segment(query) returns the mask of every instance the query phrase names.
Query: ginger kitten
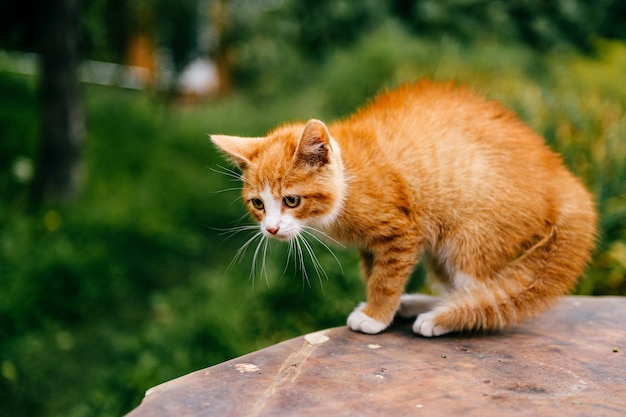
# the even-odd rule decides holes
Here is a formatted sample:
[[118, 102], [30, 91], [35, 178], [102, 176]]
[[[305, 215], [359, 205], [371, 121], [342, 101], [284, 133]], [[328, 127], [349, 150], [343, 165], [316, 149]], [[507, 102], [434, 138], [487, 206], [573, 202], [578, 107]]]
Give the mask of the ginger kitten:
[[[282, 125], [264, 137], [250, 138], [214, 135], [210, 138], [242, 172], [243, 198], [264, 235], [286, 241], [295, 239], [307, 228], [316, 228], [336, 240], [356, 247], [360, 253], [362, 274], [367, 290], [367, 302], [359, 305], [348, 317], [348, 326], [354, 330], [372, 334], [384, 331], [395, 315], [418, 316], [413, 326], [414, 333], [431, 337], [455, 331], [495, 330], [541, 313], [557, 298], [572, 290], [590, 258], [596, 231], [596, 213], [591, 197], [579, 180], [566, 169], [560, 157], [546, 146], [543, 139], [529, 129], [513, 113], [496, 102], [486, 100], [469, 89], [449, 83], [422, 82], [382, 94], [350, 118], [327, 125], [318, 120]], [[427, 264], [430, 280], [445, 289], [444, 296], [403, 295], [405, 284], [419, 259]]]

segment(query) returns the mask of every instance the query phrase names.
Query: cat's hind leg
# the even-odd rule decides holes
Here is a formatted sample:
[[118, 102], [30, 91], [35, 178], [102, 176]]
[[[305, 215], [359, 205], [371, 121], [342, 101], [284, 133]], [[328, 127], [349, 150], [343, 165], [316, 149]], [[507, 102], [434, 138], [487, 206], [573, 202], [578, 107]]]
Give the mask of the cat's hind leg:
[[[419, 315], [412, 329], [423, 336], [434, 336], [452, 331], [491, 331], [519, 323], [523, 320], [541, 314], [559, 298], [574, 288], [588, 261], [594, 245], [597, 218], [593, 204], [586, 190], [570, 176], [563, 179], [570, 182], [560, 186], [555, 220], [551, 214], [545, 221], [544, 230], [528, 231], [528, 248], [523, 241], [519, 246], [525, 250], [516, 258], [503, 265], [494, 264], [492, 270], [479, 270], [486, 264], [473, 262], [471, 257], [460, 261], [457, 253], [457, 265], [463, 265], [464, 274], [458, 270], [452, 276], [451, 287], [447, 300], [430, 312]], [[466, 249], [465, 255], [473, 253]], [[536, 236], [542, 237], [537, 242]], [[478, 254], [481, 248], [476, 248]]]
[[429, 311], [423, 313], [418, 316], [413, 326], [413, 330], [416, 334], [427, 337], [438, 336], [457, 331], [486, 330], [484, 331], [499, 329], [510, 323], [518, 321], [515, 299], [516, 294], [521, 293], [528, 283], [512, 280], [502, 282], [482, 281], [457, 271], [453, 277], [452, 286], [446, 299]]
[[[493, 326], [493, 319], [485, 316], [494, 309], [490, 306], [497, 305], [500, 299], [508, 297], [503, 292], [504, 288], [497, 288], [493, 282], [487, 283], [480, 281], [469, 275], [456, 271], [442, 280], [438, 277], [436, 284], [445, 290], [445, 296], [440, 298], [430, 297], [431, 301], [430, 308], [425, 308], [419, 312], [413, 326], [414, 333], [427, 337], [439, 336], [452, 332]], [[428, 307], [428, 297], [421, 302], [423, 307]], [[517, 287], [510, 292], [518, 291]], [[498, 311], [497, 306], [494, 311]]]
[[441, 325], [437, 325], [435, 320], [438, 313], [435, 311], [428, 311], [430, 312], [423, 313], [418, 316], [413, 326], [413, 331], [417, 334], [425, 337], [440, 336], [454, 331], [454, 329], [447, 328]]

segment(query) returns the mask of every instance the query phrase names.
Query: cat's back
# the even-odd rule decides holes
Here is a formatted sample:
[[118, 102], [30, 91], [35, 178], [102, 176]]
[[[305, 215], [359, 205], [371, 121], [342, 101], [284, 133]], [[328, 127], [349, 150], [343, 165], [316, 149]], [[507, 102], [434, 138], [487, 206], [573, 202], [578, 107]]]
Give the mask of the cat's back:
[[435, 163], [458, 167], [462, 171], [473, 167], [496, 168], [506, 171], [515, 167], [523, 169], [529, 161], [548, 171], [561, 165], [561, 159], [547, 147], [543, 139], [522, 122], [514, 113], [498, 102], [487, 99], [470, 88], [450, 82], [441, 83], [426, 80], [415, 84], [408, 84], [381, 94], [343, 123], [343, 128], [357, 134], [345, 134], [347, 142], [351, 142], [348, 147], [358, 147], [373, 148], [378, 155], [387, 155], [394, 164], [407, 167]]
[[[383, 135], [385, 140], [414, 140], [423, 143], [429, 140], [441, 141], [445, 139], [452, 140], [457, 139], [466, 142], [490, 139], [478, 134], [490, 131], [496, 133], [491, 135], [493, 140], [502, 140], [511, 135], [499, 135], [496, 130], [504, 128], [509, 131], [522, 129], [526, 133], [530, 133], [530, 129], [520, 122], [515, 114], [498, 102], [490, 100], [468, 87], [451, 82], [436, 82], [429, 80], [424, 80], [414, 84], [406, 84], [396, 89], [383, 92], [367, 105], [356, 113], [348, 122], [356, 125], [365, 123], [381, 132], [395, 132], [401, 135]], [[544, 142], [539, 138], [535, 138], [537, 143]], [[405, 133], [410, 135], [405, 138]]]

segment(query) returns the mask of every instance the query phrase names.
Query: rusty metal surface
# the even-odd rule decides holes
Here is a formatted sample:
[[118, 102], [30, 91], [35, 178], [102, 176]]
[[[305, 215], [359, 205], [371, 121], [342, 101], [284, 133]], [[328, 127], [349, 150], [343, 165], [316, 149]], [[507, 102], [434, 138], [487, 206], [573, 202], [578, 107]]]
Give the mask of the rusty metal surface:
[[410, 322], [396, 323], [381, 335], [356, 334], [344, 327], [330, 329], [290, 340], [168, 382], [149, 390], [143, 402], [127, 417], [198, 416], [392, 416], [626, 416], [626, 297], [568, 297], [542, 317], [498, 334], [486, 335], [451, 335], [430, 339], [413, 336]]

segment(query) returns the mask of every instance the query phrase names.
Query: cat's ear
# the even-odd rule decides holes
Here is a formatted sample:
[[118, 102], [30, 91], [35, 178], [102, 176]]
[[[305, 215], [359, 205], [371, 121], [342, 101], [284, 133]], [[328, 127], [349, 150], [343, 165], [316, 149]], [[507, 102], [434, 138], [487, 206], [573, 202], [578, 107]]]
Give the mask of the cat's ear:
[[300, 140], [296, 153], [296, 157], [301, 161], [308, 165], [315, 166], [322, 166], [326, 164], [330, 161], [330, 135], [326, 126], [322, 121], [312, 119], [307, 122]]
[[210, 135], [210, 138], [213, 143], [227, 155], [225, 156], [242, 170], [245, 170], [250, 163], [251, 158], [260, 146], [266, 141], [266, 137], [259, 137], [253, 138], [222, 135]]

